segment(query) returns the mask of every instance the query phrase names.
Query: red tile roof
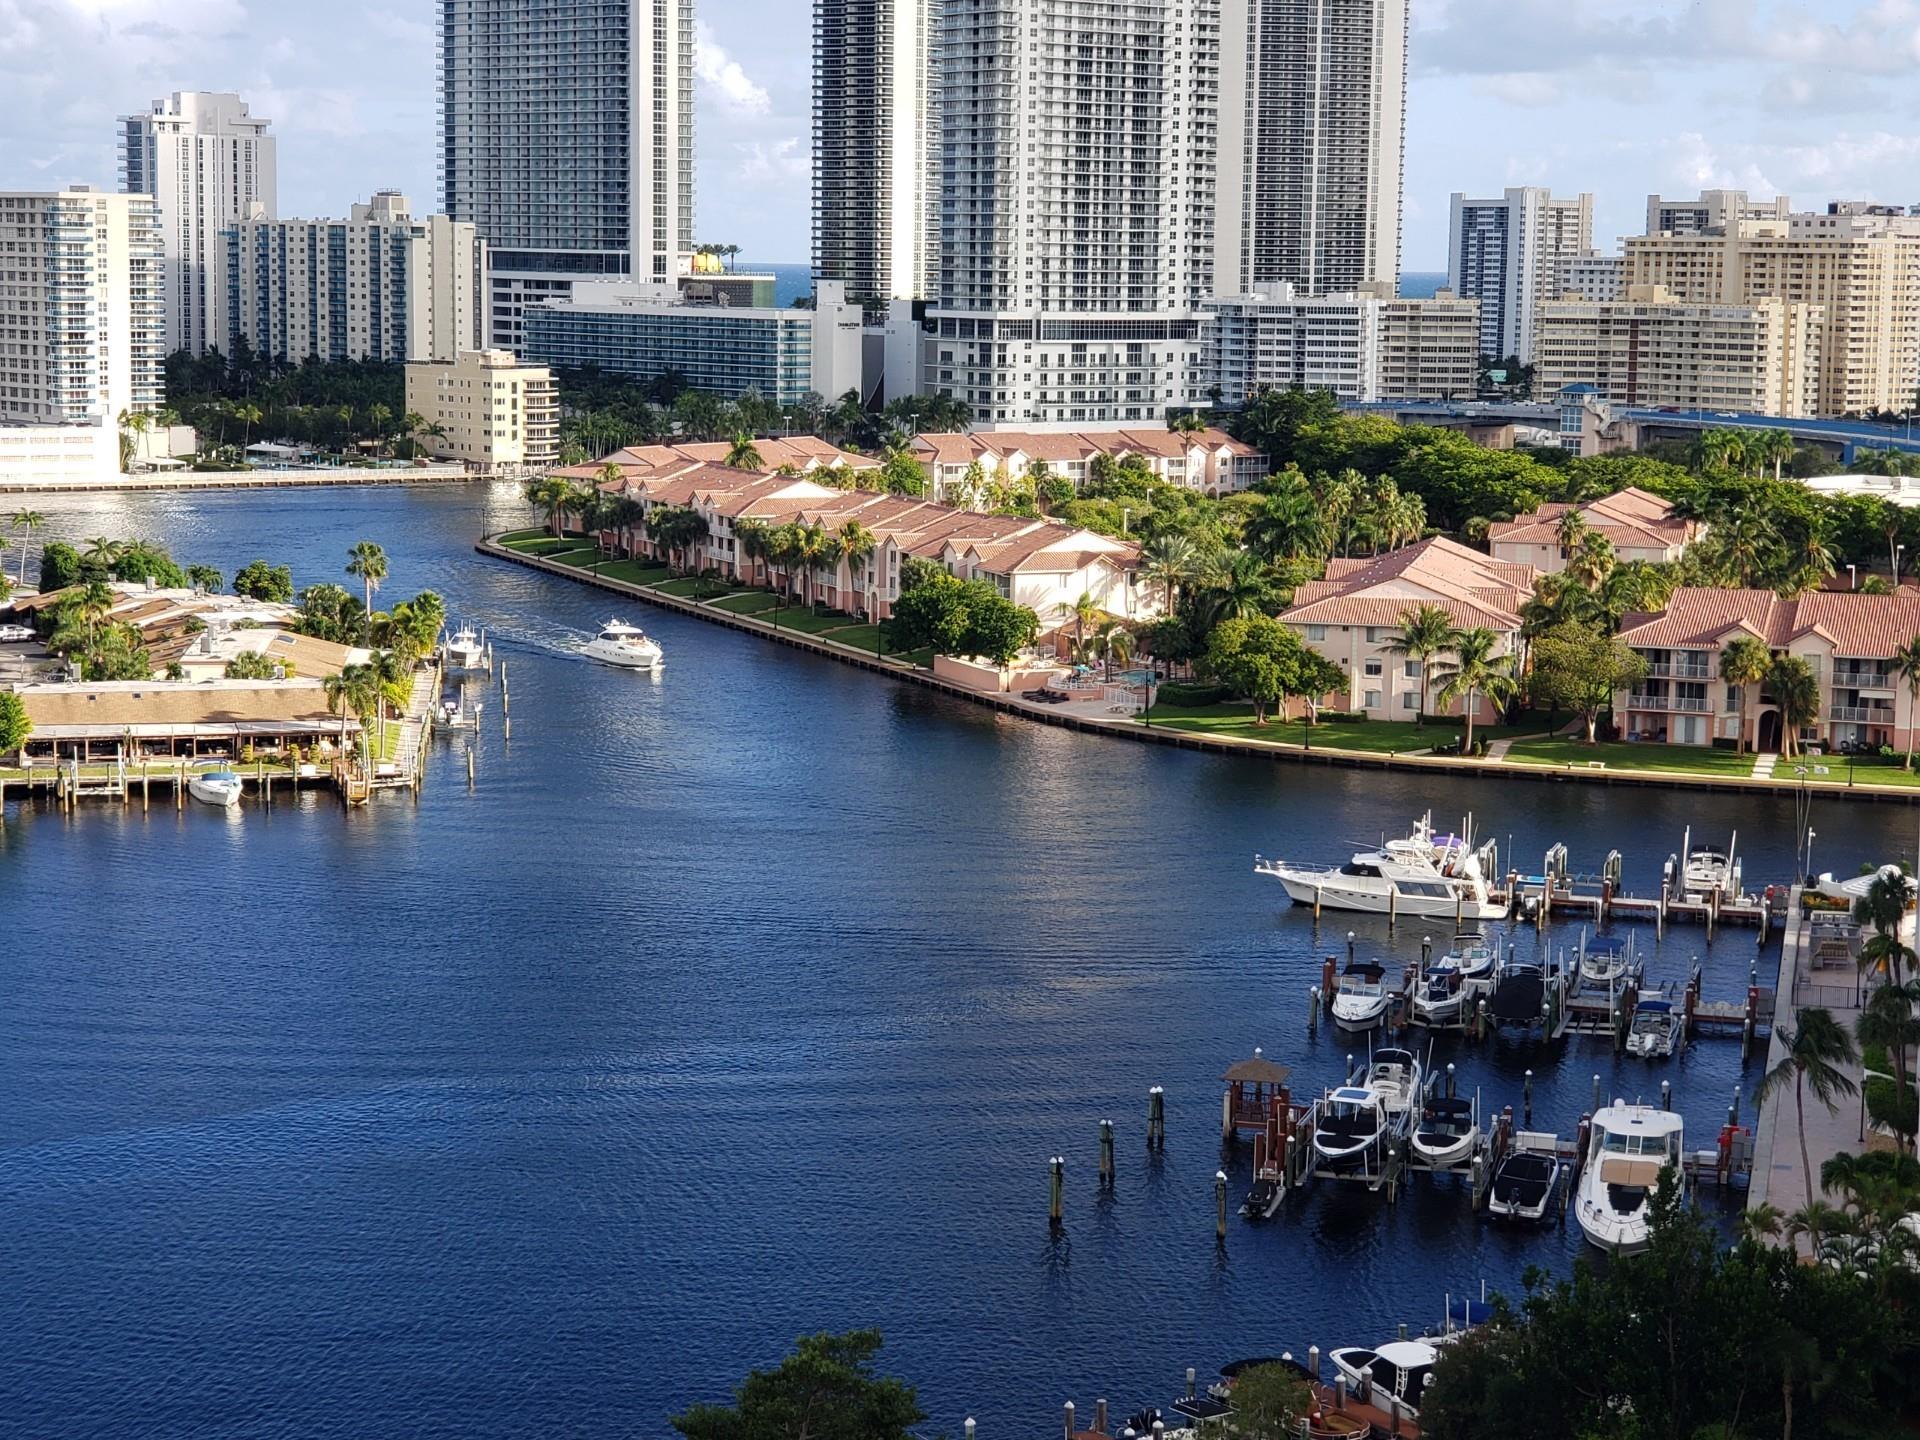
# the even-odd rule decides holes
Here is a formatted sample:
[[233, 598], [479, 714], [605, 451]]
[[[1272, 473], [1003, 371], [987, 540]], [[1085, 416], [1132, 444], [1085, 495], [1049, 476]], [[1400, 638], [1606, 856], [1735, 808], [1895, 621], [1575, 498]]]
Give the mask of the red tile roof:
[[1536, 572], [1533, 566], [1496, 560], [1439, 536], [1379, 556], [1329, 562], [1327, 578], [1299, 586], [1292, 606], [1279, 617], [1293, 624], [1399, 625], [1402, 613], [1425, 603], [1444, 608], [1456, 625], [1511, 631], [1519, 627], [1518, 609], [1529, 598]]
[[1531, 515], [1490, 526], [1489, 543], [1557, 544], [1559, 518], [1571, 509], [1577, 509], [1592, 530], [1605, 536], [1616, 548], [1661, 549], [1683, 547], [1695, 537], [1698, 527], [1692, 523], [1674, 518], [1672, 505], [1662, 498], [1632, 486], [1604, 498], [1577, 506], [1560, 503], [1545, 504]]
[[1770, 591], [1684, 587], [1674, 591], [1665, 610], [1657, 614], [1631, 614], [1623, 618], [1620, 636], [1628, 645], [1641, 648], [1721, 648], [1739, 633], [1749, 633], [1777, 650], [1809, 635], [1824, 639], [1838, 656], [1884, 659], [1920, 634], [1920, 591], [1878, 596], [1856, 592], [1815, 591], [1789, 601]]

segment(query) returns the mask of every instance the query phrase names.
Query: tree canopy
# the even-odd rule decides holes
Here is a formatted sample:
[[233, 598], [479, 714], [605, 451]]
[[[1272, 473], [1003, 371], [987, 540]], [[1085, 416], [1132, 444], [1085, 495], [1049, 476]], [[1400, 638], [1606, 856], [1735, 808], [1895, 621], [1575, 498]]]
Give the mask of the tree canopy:
[[672, 1418], [673, 1428], [687, 1440], [911, 1440], [912, 1428], [925, 1418], [913, 1386], [877, 1373], [873, 1362], [883, 1344], [879, 1331], [865, 1330], [838, 1335], [820, 1334], [799, 1338], [790, 1354], [771, 1370], [755, 1369], [738, 1385], [732, 1404], [696, 1404]]

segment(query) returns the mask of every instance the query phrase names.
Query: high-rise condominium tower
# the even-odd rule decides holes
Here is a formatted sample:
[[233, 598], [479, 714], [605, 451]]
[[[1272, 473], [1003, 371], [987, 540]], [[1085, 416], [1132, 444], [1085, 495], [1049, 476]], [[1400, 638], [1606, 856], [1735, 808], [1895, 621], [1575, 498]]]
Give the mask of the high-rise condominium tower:
[[1170, 405], [1192, 404], [1200, 397], [1199, 301], [1211, 291], [1219, 77], [1219, 0], [945, 0], [941, 44], [942, 193], [938, 299], [923, 383], [968, 403], [978, 424], [1160, 419]]
[[695, 35], [692, 0], [441, 0], [441, 172], [445, 212], [455, 221], [472, 222], [491, 249], [491, 334], [494, 345], [518, 347], [522, 307], [530, 300], [569, 296], [575, 279], [623, 277], [669, 281], [692, 246]]
[[934, 289], [939, 161], [936, 49], [942, 0], [814, 0], [813, 157], [813, 267], [816, 278], [845, 282], [847, 298], [872, 308], [889, 300], [925, 298]]
[[1399, 265], [1409, 0], [1221, 0], [1220, 154], [1221, 162], [1216, 274], [1222, 293], [1275, 282], [1290, 283], [1306, 296], [1352, 291], [1365, 284], [1396, 285]]
[[1460, 297], [1480, 301], [1481, 355], [1493, 359], [1516, 358], [1524, 364], [1533, 360], [1536, 310], [1541, 302], [1557, 298], [1571, 263], [1591, 256], [1593, 196], [1585, 193], [1571, 199], [1556, 199], [1543, 187], [1508, 188], [1499, 198], [1471, 199], [1459, 193], [1452, 195], [1449, 236], [1449, 285]]
[[186, 348], [197, 354], [226, 342], [219, 330], [226, 228], [248, 217], [273, 218], [276, 203], [275, 142], [267, 133], [269, 121], [251, 116], [243, 99], [231, 93], [177, 92], [153, 103], [151, 113], [127, 117], [121, 122], [122, 188], [125, 193], [152, 195], [160, 215], [164, 250], [163, 273], [167, 350]]

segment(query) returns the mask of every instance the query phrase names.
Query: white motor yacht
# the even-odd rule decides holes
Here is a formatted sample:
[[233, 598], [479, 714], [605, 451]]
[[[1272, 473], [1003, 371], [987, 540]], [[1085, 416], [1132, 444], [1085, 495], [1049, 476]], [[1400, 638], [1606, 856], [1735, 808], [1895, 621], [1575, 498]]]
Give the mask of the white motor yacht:
[[446, 666], [449, 670], [466, 671], [483, 669], [485, 665], [486, 649], [484, 640], [471, 625], [463, 625], [443, 643], [443, 653]]
[[1384, 985], [1385, 968], [1376, 962], [1353, 961], [1338, 978], [1330, 1006], [1332, 1017], [1339, 1027], [1353, 1031], [1373, 1029], [1384, 1021], [1390, 997]]
[[188, 777], [188, 789], [191, 796], [202, 803], [221, 808], [229, 808], [238, 804], [242, 794], [242, 781], [240, 776], [231, 770], [220, 769], [194, 773]]
[[1427, 1099], [1410, 1141], [1412, 1155], [1418, 1163], [1437, 1169], [1448, 1168], [1465, 1163], [1473, 1154], [1479, 1143], [1480, 1131], [1472, 1102], [1462, 1098], [1437, 1096]]
[[1409, 838], [1388, 841], [1377, 849], [1355, 852], [1347, 863], [1339, 867], [1255, 858], [1255, 872], [1277, 878], [1295, 903], [1341, 910], [1414, 917], [1457, 917], [1474, 920], [1499, 919], [1505, 909], [1489, 900], [1489, 889], [1477, 856], [1456, 836], [1435, 837], [1429, 820], [1422, 819]]
[[1641, 999], [1636, 1006], [1626, 1043], [1627, 1053], [1644, 1058], [1660, 1058], [1672, 1055], [1677, 1047], [1683, 1025], [1682, 1016], [1676, 1012], [1672, 1000], [1662, 997]]
[[1337, 1374], [1347, 1381], [1350, 1389], [1367, 1394], [1369, 1403], [1385, 1411], [1388, 1398], [1397, 1401], [1404, 1414], [1417, 1418], [1423, 1394], [1440, 1353], [1435, 1346], [1423, 1340], [1395, 1340], [1374, 1349], [1347, 1347], [1332, 1350], [1328, 1357]]
[[608, 664], [627, 668], [652, 669], [661, 664], [663, 657], [660, 647], [641, 630], [618, 619], [611, 619], [603, 624], [598, 634], [584, 648], [582, 653]]
[[1653, 1106], [1616, 1101], [1593, 1115], [1589, 1148], [1579, 1185], [1576, 1215], [1588, 1240], [1601, 1249], [1619, 1254], [1637, 1253], [1648, 1246], [1652, 1196], [1664, 1169], [1680, 1165], [1683, 1155], [1683, 1121], [1679, 1115]]

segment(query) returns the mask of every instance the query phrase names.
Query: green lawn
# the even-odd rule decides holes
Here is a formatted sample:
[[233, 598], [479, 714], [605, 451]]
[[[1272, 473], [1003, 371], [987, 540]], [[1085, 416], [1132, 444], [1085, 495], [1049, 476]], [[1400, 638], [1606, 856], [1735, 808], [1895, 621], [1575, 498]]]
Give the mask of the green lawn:
[[665, 566], [651, 564], [644, 561], [623, 560], [604, 563], [597, 572], [601, 577], [642, 585], [652, 585], [666, 578], [670, 573]]
[[823, 638], [873, 654], [881, 641], [882, 627], [866, 623], [856, 623], [828, 632]]
[[[1774, 772], [1774, 780], [1797, 784], [1801, 777], [1795, 774], [1795, 767], [1804, 766], [1808, 772], [1805, 778], [1810, 782], [1821, 784], [1842, 784], [1851, 783], [1912, 787], [1920, 787], [1920, 770], [1909, 771], [1904, 768], [1905, 757], [1903, 752], [1890, 759], [1878, 757], [1814, 756], [1779, 759]], [[1815, 774], [1815, 767], [1824, 767], [1827, 773]]]
[[931, 647], [923, 647], [918, 649], [896, 653], [888, 650], [884, 658], [915, 668], [924, 669], [931, 669], [934, 651]]
[[[1379, 753], [1409, 753], [1458, 739], [1464, 732], [1458, 727], [1431, 725], [1421, 728], [1410, 722], [1364, 722], [1324, 721], [1309, 730], [1298, 718], [1284, 724], [1271, 715], [1266, 726], [1255, 726], [1251, 706], [1228, 704], [1188, 708], [1160, 702], [1153, 707], [1147, 720], [1152, 724], [1199, 734]], [[1518, 733], [1511, 727], [1475, 726], [1475, 736], [1494, 740]]]
[[[852, 618], [842, 613], [816, 614], [804, 606], [790, 606], [778, 613], [777, 625], [779, 629], [814, 635], [830, 630], [855, 624]], [[758, 617], [770, 623], [775, 622], [775, 612], [769, 611]]]
[[519, 542], [543, 538], [551, 538], [550, 533], [545, 528], [536, 527], [506, 532], [496, 537], [497, 543], [517, 547]]
[[701, 577], [685, 577], [652, 584], [652, 588], [665, 595], [700, 600], [726, 595], [729, 589], [726, 584]]
[[749, 591], [710, 602], [713, 608], [741, 615], [751, 615], [770, 610], [778, 604], [778, 597], [767, 591]]
[[[585, 570], [591, 570], [598, 561], [603, 561], [599, 551], [592, 547], [587, 547], [550, 553], [542, 557], [569, 567]], [[601, 567], [605, 569], [605, 561]]]
[[560, 538], [542, 534], [516, 541], [502, 541], [504, 547], [520, 554], [544, 557], [581, 548], [579, 537]]
[[1507, 757], [1509, 764], [1585, 768], [1595, 761], [1604, 762], [1607, 769], [1664, 773], [1688, 773], [1727, 777], [1751, 776], [1755, 757], [1751, 754], [1741, 755], [1729, 749], [1644, 743], [1607, 742], [1592, 746], [1571, 738], [1516, 740]]

